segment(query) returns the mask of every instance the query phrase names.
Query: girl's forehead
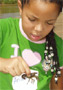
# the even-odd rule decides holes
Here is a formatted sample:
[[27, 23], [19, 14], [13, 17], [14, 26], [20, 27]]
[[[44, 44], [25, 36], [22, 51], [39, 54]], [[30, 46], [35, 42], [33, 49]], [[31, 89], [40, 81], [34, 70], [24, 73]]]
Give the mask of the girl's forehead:
[[28, 8], [32, 10], [34, 9], [43, 11], [44, 9], [44, 11], [48, 10], [51, 11], [49, 10], [53, 11], [57, 11], [58, 10], [59, 12], [59, 5], [55, 4], [57, 3], [46, 2], [43, 0], [31, 0], [29, 4], [27, 4]]
[[[49, 16], [54, 17], [57, 17], [59, 12], [58, 7], [58, 5], [54, 3], [48, 3], [50, 2], [45, 3], [47, 2], [43, 2], [40, 0], [33, 0], [35, 1], [30, 1], [30, 3], [26, 5], [25, 4], [25, 9], [29, 11], [29, 14], [31, 12], [39, 17], [43, 17], [41, 16], [44, 15], [46, 16], [46, 14], [49, 18]], [[53, 15], [54, 15], [55, 16], [53, 16]]]
[[[32, 5], [33, 7], [33, 3], [35, 6], [37, 4], [41, 6], [44, 4], [45, 5], [52, 5], [53, 3], [54, 6], [58, 6], [59, 8], [59, 5], [53, 2], [50, 2], [50, 0], [29, 0], [29, 5]], [[38, 7], [38, 6], [37, 5], [37, 7]]]
[[48, 3], [54, 3], [55, 1], [58, 2], [55, 0], [27, 0], [25, 1], [30, 3], [33, 2], [48, 2], [46, 3], [50, 2]]

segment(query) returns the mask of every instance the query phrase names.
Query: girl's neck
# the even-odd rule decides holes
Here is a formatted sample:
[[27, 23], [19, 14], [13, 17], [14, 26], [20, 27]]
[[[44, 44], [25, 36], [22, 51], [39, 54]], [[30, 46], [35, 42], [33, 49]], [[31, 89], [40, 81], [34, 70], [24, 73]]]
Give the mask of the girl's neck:
[[38, 41], [34, 41], [30, 40], [24, 32], [22, 26], [22, 19], [20, 19], [19, 22], [19, 27], [22, 34], [25, 38], [34, 43], [41, 44], [46, 42], [46, 38], [45, 38], [42, 40]]

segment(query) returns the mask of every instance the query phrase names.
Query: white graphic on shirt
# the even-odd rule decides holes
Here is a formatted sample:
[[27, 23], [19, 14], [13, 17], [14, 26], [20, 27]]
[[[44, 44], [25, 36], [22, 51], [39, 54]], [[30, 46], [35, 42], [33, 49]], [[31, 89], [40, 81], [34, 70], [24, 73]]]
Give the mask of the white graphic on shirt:
[[18, 52], [19, 46], [15, 44], [12, 44], [11, 47], [14, 48], [14, 55], [11, 55], [11, 58], [17, 57], [18, 56]]
[[[30, 78], [32, 79], [28, 78], [23, 79], [22, 77], [23, 73], [22, 75], [13, 77], [12, 82], [12, 86], [14, 90], [36, 90], [37, 88], [37, 79], [34, 77]], [[38, 76], [38, 71], [32, 70], [31, 69], [31, 73], [36, 73], [36, 76]]]
[[41, 59], [41, 57], [40, 53], [36, 52], [31, 51], [33, 50], [28, 49], [24, 49], [22, 53], [22, 56], [23, 58], [29, 66], [32, 66], [40, 63]]

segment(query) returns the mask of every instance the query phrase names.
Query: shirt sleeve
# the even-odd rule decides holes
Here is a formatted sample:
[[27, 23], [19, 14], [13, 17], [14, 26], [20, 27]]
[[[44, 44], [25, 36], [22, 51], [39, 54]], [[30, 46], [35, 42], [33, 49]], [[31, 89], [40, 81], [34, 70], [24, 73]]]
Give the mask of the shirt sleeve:
[[2, 38], [2, 34], [1, 23], [0, 24], [0, 56], [1, 54], [1, 50]]
[[0, 28], [0, 45], [1, 47], [2, 37], [1, 26]]
[[11, 18], [7, 18], [5, 19], [0, 19], [0, 46], [4, 46], [3, 45], [6, 41], [7, 40], [9, 35], [10, 35], [11, 28], [12, 26], [12, 21], [11, 23], [12, 19]]
[[7, 19], [0, 19], [0, 56], [1, 54], [1, 48], [2, 48], [4, 43], [5, 43], [7, 35], [8, 29], [7, 30], [8, 24], [7, 23]]

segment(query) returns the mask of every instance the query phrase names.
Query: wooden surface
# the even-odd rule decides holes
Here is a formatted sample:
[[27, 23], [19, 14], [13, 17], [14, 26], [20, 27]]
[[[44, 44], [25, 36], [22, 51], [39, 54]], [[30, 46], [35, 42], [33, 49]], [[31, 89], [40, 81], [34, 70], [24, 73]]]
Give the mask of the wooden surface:
[[63, 40], [63, 11], [59, 16], [56, 22], [54, 31], [55, 31], [57, 35], [59, 35]]

